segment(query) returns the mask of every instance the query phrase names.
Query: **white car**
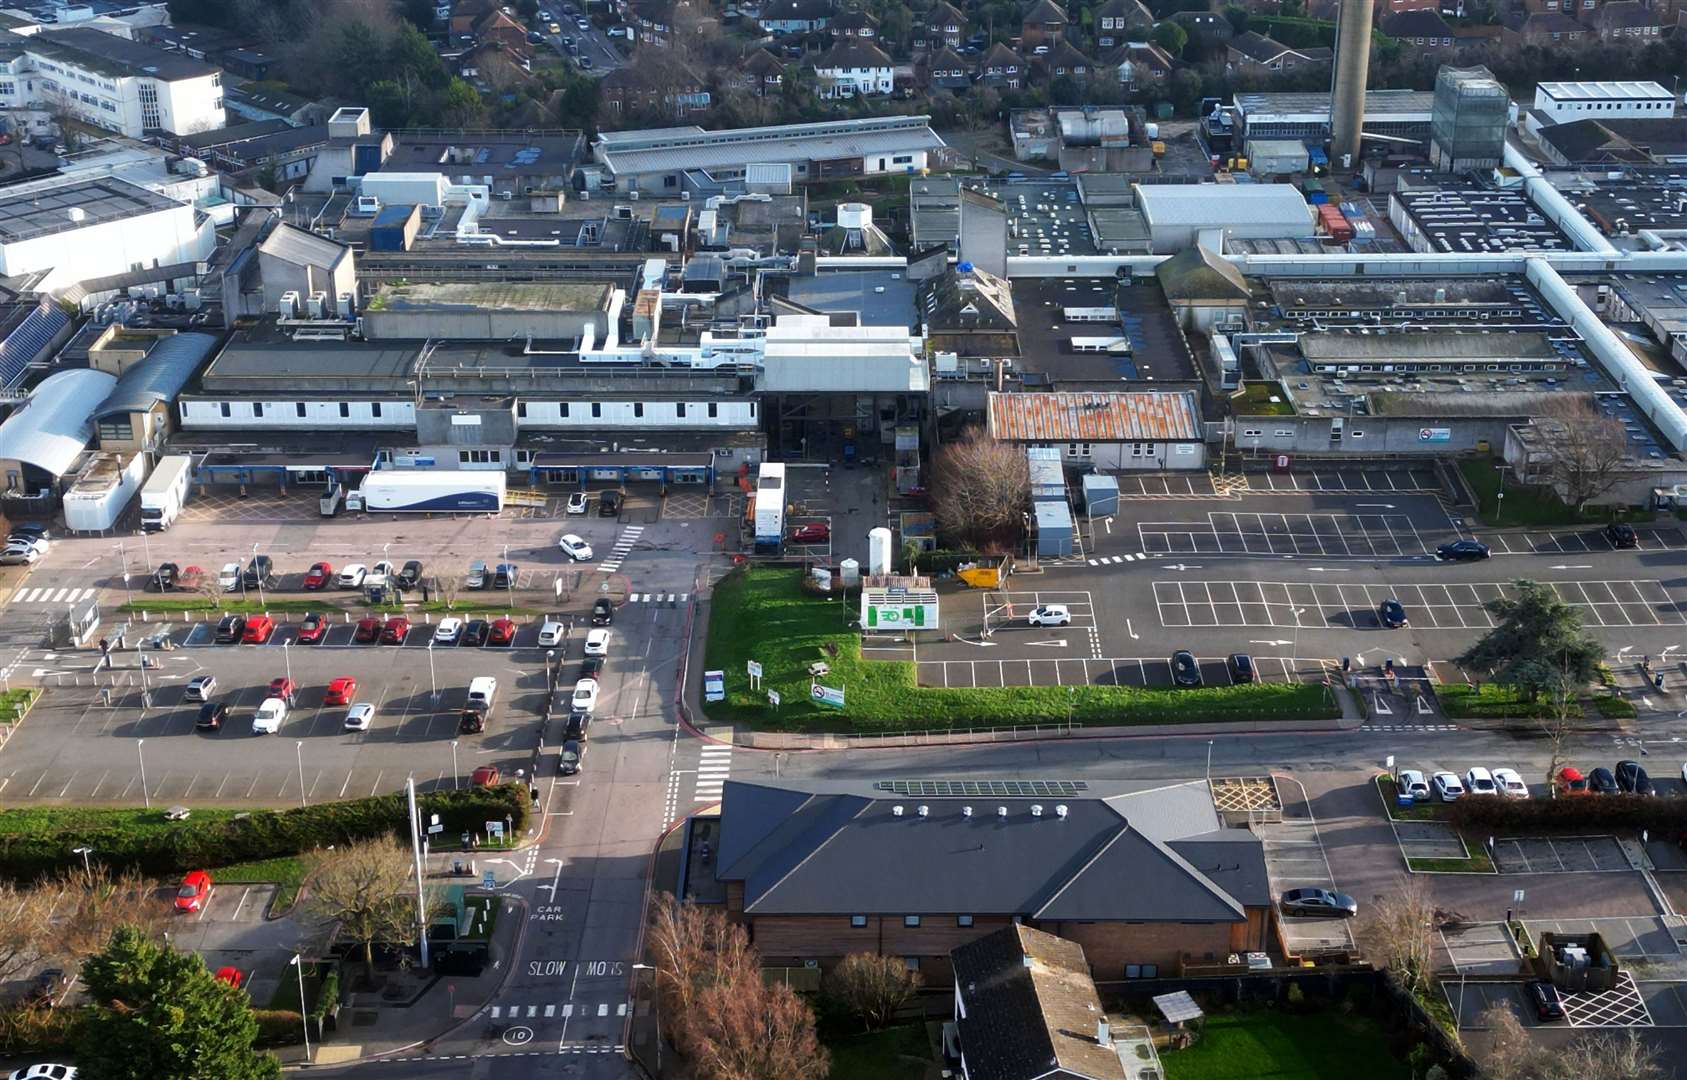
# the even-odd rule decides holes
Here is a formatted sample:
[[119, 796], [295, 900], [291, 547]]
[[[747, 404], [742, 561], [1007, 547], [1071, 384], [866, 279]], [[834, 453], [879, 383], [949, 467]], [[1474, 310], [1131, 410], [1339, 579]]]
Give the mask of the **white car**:
[[1430, 788], [1423, 773], [1417, 770], [1406, 769], [1399, 772], [1397, 780], [1397, 787], [1400, 792], [1409, 796], [1415, 801], [1426, 801], [1430, 799]]
[[1434, 774], [1431, 783], [1432, 788], [1437, 798], [1443, 802], [1454, 802], [1465, 794], [1465, 789], [1459, 777], [1451, 772], [1441, 771]]
[[586, 513], [589, 505], [589, 495], [583, 491], [577, 491], [569, 496], [566, 506], [566, 513], [573, 515]]
[[1526, 799], [1530, 797], [1529, 788], [1518, 773], [1513, 769], [1502, 767], [1492, 770], [1491, 776], [1500, 794], [1514, 798]]
[[338, 586], [344, 588], [357, 588], [362, 585], [367, 574], [367, 567], [359, 562], [343, 566], [336, 579]]
[[242, 567], [239, 562], [224, 564], [218, 574], [218, 584], [224, 592], [238, 591], [241, 587], [242, 573]]
[[607, 656], [611, 632], [608, 628], [597, 628], [590, 631], [587, 635], [584, 646], [584, 656]]
[[1493, 795], [1498, 794], [1498, 788], [1494, 782], [1492, 774], [1484, 767], [1474, 767], [1468, 770], [1464, 778], [1464, 782], [1467, 793], [1474, 796]]
[[375, 563], [369, 569], [363, 580], [363, 585], [386, 585], [395, 574], [396, 570], [393, 562], [382, 560]]
[[0, 555], [0, 564], [9, 565], [32, 565], [39, 561], [42, 556], [42, 551], [36, 546], [28, 542], [8, 543]]
[[595, 710], [599, 687], [596, 679], [590, 678], [585, 678], [577, 681], [571, 697], [571, 709], [589, 714]]
[[562, 641], [566, 631], [565, 624], [548, 619], [542, 624], [538, 637], [538, 644], [543, 647], [554, 647]]
[[1028, 624], [1034, 626], [1062, 626], [1071, 623], [1071, 615], [1066, 605], [1058, 604], [1047, 604], [1036, 607], [1027, 616]]
[[270, 734], [277, 733], [288, 712], [287, 702], [279, 697], [269, 697], [261, 703], [253, 718], [253, 734]]
[[375, 710], [374, 705], [367, 703], [356, 703], [349, 708], [343, 726], [345, 731], [367, 731], [371, 725]]
[[77, 1067], [62, 1064], [40, 1063], [21, 1068], [8, 1074], [7, 1080], [76, 1080], [78, 1073]]
[[559, 546], [563, 553], [570, 557], [574, 561], [590, 561], [593, 557], [593, 551], [590, 545], [582, 538], [573, 534], [565, 534], [559, 541]]
[[455, 644], [458, 640], [463, 624], [463, 620], [457, 617], [447, 617], [442, 619], [436, 627], [433, 637], [434, 644]]

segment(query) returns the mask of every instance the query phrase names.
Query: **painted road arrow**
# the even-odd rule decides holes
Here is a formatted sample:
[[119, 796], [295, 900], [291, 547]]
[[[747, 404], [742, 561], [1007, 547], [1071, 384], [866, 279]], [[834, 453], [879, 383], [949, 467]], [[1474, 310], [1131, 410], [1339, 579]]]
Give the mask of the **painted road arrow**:
[[1357, 508], [1370, 508], [1395, 509], [1397, 504], [1381, 503], [1359, 503], [1355, 504]]
[[1180, 571], [1204, 568], [1198, 564], [1185, 564], [1179, 563], [1177, 564], [1168, 564], [1167, 568], [1173, 570]]
[[1319, 566], [1307, 567], [1310, 572], [1336, 572], [1341, 573], [1350, 572], [1350, 570], [1345, 568], [1328, 568]]
[[1028, 646], [1065, 647], [1068, 643], [1066, 639], [1053, 639], [1055, 640], [1033, 641], [1022, 643]]

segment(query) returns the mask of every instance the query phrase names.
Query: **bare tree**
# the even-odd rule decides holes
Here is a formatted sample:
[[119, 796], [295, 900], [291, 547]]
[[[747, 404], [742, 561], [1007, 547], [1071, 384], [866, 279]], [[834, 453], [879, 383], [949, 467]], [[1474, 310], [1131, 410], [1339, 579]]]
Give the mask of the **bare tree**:
[[1656, 1050], [1631, 1029], [1619, 1035], [1610, 1034], [1582, 1039], [1570, 1045], [1557, 1063], [1558, 1076], [1578, 1080], [1659, 1080], [1667, 1074], [1659, 1061]]
[[383, 838], [351, 843], [317, 855], [310, 887], [301, 900], [306, 915], [323, 922], [337, 923], [341, 934], [362, 946], [366, 977], [372, 980], [374, 972], [373, 946], [377, 942], [407, 945], [417, 941], [414, 901], [411, 895], [412, 854], [391, 838]]
[[910, 970], [900, 958], [869, 952], [858, 952], [847, 955], [827, 977], [829, 992], [863, 1021], [869, 1031], [891, 1023], [901, 1010], [914, 996], [920, 983], [919, 973]]
[[700, 1080], [825, 1080], [829, 1072], [829, 1054], [818, 1042], [813, 1015], [807, 1004], [783, 983], [767, 986], [756, 970], [738, 971], [732, 979], [707, 987], [699, 996], [700, 1013], [689, 1055], [695, 1063]]
[[663, 893], [654, 904], [649, 941], [664, 1023], [674, 1044], [684, 1050], [693, 1042], [701, 992], [718, 982], [732, 982], [744, 971], [755, 972], [756, 962], [744, 931], [715, 909], [677, 902], [671, 894]]
[[42, 954], [50, 897], [40, 888], [20, 888], [10, 883], [0, 883], [0, 983], [19, 977], [36, 963]]
[[1413, 889], [1391, 894], [1373, 903], [1362, 933], [1373, 956], [1381, 959], [1390, 978], [1409, 993], [1416, 993], [1428, 985], [1433, 961], [1434, 933], [1434, 906], [1426, 891]]
[[161, 937], [166, 917], [166, 906], [159, 903], [152, 882], [133, 870], [114, 874], [109, 867], [96, 864], [89, 871], [79, 867], [66, 871], [39, 887], [48, 898], [50, 913], [45, 946], [54, 955], [77, 962], [104, 949], [119, 926], [132, 926], [149, 938]]
[[930, 486], [932, 506], [940, 531], [953, 543], [971, 543], [982, 547], [1010, 542], [1019, 535], [1028, 498], [1029, 471], [1024, 448], [996, 440], [979, 427], [970, 428], [959, 440], [945, 445], [936, 454]]
[[1544, 418], [1542, 423], [1545, 447], [1551, 474], [1565, 501], [1580, 510], [1595, 498], [1607, 492], [1629, 456], [1627, 435], [1621, 420], [1603, 413], [1584, 398], [1554, 398], [1543, 410]]
[[1480, 1013], [1477, 1026], [1487, 1030], [1489, 1047], [1483, 1062], [1483, 1076], [1488, 1080], [1547, 1080], [1552, 1062], [1551, 1054], [1529, 1035], [1511, 1006], [1505, 1002], [1497, 1002]]
[[1561, 675], [1556, 684], [1546, 689], [1548, 712], [1539, 722], [1541, 730], [1548, 740], [1550, 751], [1546, 780], [1550, 797], [1556, 797], [1559, 770], [1562, 766], [1567, 741], [1572, 732], [1576, 709], [1576, 702], [1580, 687], [1567, 657], [1562, 664]]
[[457, 573], [449, 573], [442, 576], [435, 576], [432, 580], [432, 584], [435, 595], [444, 605], [447, 610], [454, 610], [456, 601], [462, 586], [462, 579]]

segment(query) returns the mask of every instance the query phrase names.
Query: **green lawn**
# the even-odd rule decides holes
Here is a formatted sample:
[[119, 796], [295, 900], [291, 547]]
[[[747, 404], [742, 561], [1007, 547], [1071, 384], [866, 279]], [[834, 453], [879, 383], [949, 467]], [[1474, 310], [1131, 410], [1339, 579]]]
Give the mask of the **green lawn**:
[[[1450, 683], [1437, 686], [1435, 691], [1445, 714], [1453, 719], [1551, 719], [1554, 715], [1554, 705], [1544, 698], [1531, 702], [1519, 699], [1509, 688], [1495, 684], [1484, 684], [1479, 687]], [[1579, 703], [1571, 703], [1571, 715], [1577, 717], [1583, 715]]]
[[27, 712], [31, 704], [41, 691], [35, 688], [15, 688], [0, 692], [0, 723], [12, 723], [22, 718]]
[[[1324, 686], [1269, 683], [1186, 691], [1109, 686], [941, 689], [917, 686], [913, 663], [862, 660], [857, 634], [844, 627], [844, 613], [838, 601], [810, 597], [799, 590], [800, 570], [779, 568], [745, 568], [723, 579], [712, 598], [705, 667], [726, 672], [727, 701], [708, 706], [709, 718], [777, 730], [882, 732], [966, 727], [1063, 724], [1096, 725], [1242, 720], [1296, 721], [1340, 715], [1332, 696]], [[837, 711], [812, 702], [807, 666], [822, 659], [832, 667], [822, 684], [845, 691], [846, 707]], [[763, 666], [762, 691], [750, 691], [745, 662], [754, 659]], [[766, 702], [765, 689], [777, 690], [783, 700], [777, 710]]]
[[826, 1041], [833, 1058], [828, 1080], [922, 1080], [930, 1051], [924, 1023], [911, 1023], [888, 1028], [878, 1032], [847, 1036]]
[[1210, 1016], [1196, 1045], [1186, 1050], [1162, 1050], [1160, 1054], [1167, 1080], [1328, 1080], [1335, 1077], [1363, 1076], [1370, 1080], [1410, 1080], [1410, 1067], [1390, 1056], [1381, 1033], [1371, 1021], [1330, 1012], [1306, 1015], [1261, 1011]]
[[219, 884], [252, 884], [273, 883], [279, 885], [273, 908], [276, 912], [284, 912], [292, 907], [308, 871], [303, 858], [295, 856], [252, 861], [211, 868], [212, 878]]
[[[1237, 415], [1292, 415], [1295, 411], [1293, 404], [1280, 385], [1274, 382], [1252, 382], [1246, 384], [1242, 391], [1231, 397]], [[1273, 396], [1279, 400], [1272, 401]]]
[[1389, 816], [1395, 820], [1414, 821], [1429, 821], [1438, 820], [1445, 816], [1445, 804], [1434, 802], [1419, 802], [1407, 807], [1398, 806], [1395, 801], [1397, 788], [1396, 782], [1392, 776], [1380, 775], [1376, 778], [1378, 787]]
[[1502, 488], [1502, 478], [1495, 460], [1490, 458], [1475, 458], [1460, 461], [1460, 471], [1479, 500], [1478, 515], [1485, 524], [1492, 526], [1558, 526], [1601, 523], [1611, 520], [1610, 508], [1598, 508], [1580, 512], [1562, 502], [1554, 492], [1522, 485], [1509, 477], [1503, 485], [1503, 508], [1498, 495]]
[[[148, 810], [136, 808], [113, 809], [66, 806], [14, 808], [0, 810], [0, 836], [61, 835], [72, 838], [78, 830], [120, 829], [134, 834], [163, 833], [178, 830], [180, 825], [165, 820], [163, 807]], [[194, 820], [217, 820], [231, 818], [240, 812], [235, 810], [197, 808], [192, 811]]]

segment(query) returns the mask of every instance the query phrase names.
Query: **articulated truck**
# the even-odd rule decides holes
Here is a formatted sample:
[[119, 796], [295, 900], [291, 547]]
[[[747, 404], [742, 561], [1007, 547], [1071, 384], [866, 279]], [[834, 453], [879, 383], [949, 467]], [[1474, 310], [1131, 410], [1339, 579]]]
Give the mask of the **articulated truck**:
[[140, 511], [142, 528], [148, 532], [167, 530], [176, 519], [186, 501], [191, 478], [191, 458], [184, 454], [163, 457], [140, 491]]
[[503, 507], [506, 485], [505, 473], [496, 470], [480, 471], [376, 469], [367, 474], [360, 487], [346, 495], [346, 509], [373, 512], [448, 512], [498, 513]]

